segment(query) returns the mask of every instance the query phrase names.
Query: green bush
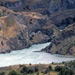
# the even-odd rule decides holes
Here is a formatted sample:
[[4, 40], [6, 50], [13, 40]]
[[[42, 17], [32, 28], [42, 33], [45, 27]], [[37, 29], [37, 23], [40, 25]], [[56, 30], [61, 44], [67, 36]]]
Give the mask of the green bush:
[[24, 66], [21, 71], [21, 73], [27, 73], [28, 69], [26, 66]]
[[38, 68], [36, 66], [35, 68], [35, 72], [38, 72]]
[[25, 74], [29, 74], [33, 73], [33, 70], [32, 69], [28, 69], [25, 65], [20, 72], [21, 73]]
[[55, 69], [55, 71], [60, 72], [61, 71], [63, 67], [61, 66], [56, 66]]
[[33, 71], [34, 70], [30, 69], [26, 72], [29, 74], [33, 73]]
[[52, 66], [49, 65], [48, 69], [49, 67], [49, 71], [52, 71]]
[[48, 69], [44, 71], [43, 74], [47, 74], [48, 73]]
[[11, 71], [11, 73], [10, 71], [8, 75], [18, 75], [16, 71], [14, 70]]
[[74, 72], [72, 70], [63, 68], [60, 72], [59, 75], [74, 75]]

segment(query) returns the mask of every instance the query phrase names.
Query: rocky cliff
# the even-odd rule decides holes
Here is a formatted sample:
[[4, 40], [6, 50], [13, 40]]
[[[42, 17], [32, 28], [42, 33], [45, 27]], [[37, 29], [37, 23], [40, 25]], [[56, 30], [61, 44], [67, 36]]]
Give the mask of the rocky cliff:
[[51, 45], [45, 48], [44, 51], [54, 54], [60, 54], [67, 55], [65, 54], [70, 55], [75, 55], [75, 23], [73, 24], [72, 24], [65, 28], [58, 37], [55, 37], [52, 41]]
[[[33, 44], [43, 43], [52, 41], [52, 44], [44, 50], [48, 52], [55, 53], [66, 54], [73, 54], [75, 48], [74, 47], [74, 46], [69, 49], [69, 52], [66, 52], [66, 50], [69, 45], [66, 44], [71, 43], [73, 44], [75, 39], [75, 30], [74, 32], [75, 24], [75, 0], [0, 0], [0, 53], [10, 52], [12, 50], [17, 50], [25, 48], [31, 46]], [[65, 47], [65, 49], [61, 49], [64, 47]], [[69, 40], [68, 41], [68, 42], [65, 41]], [[69, 28], [71, 27], [71, 29]], [[61, 31], [62, 29], [62, 33]], [[72, 49], [72, 53], [71, 51]], [[69, 26], [70, 24], [70, 27]]]
[[59, 31], [55, 25], [53, 23], [48, 17], [36, 12], [19, 12], [15, 13], [17, 12], [11, 12], [13, 11], [6, 8], [2, 7], [1, 6], [1, 10], [0, 25], [0, 53], [9, 52], [12, 50], [17, 50], [22, 49], [28, 47], [33, 44], [43, 43], [47, 42], [51, 40], [53, 36], [58, 36], [59, 32]]

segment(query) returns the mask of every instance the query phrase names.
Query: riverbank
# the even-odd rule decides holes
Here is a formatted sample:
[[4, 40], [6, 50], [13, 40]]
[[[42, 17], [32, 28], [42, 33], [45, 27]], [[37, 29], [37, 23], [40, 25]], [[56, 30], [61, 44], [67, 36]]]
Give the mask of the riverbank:
[[[50, 75], [58, 75], [59, 72], [52, 71], [54, 70], [54, 69], [57, 65], [62, 66], [64, 66], [64, 64], [24, 64], [22, 65], [15, 65], [7, 67], [1, 67], [0, 69], [0, 73], [3, 72], [7, 73], [7, 75], [8, 75], [8, 73], [14, 70], [15, 71], [18, 73], [20, 72], [23, 67], [27, 67], [29, 69], [33, 70], [35, 72], [30, 75], [32, 75], [35, 74], [33, 75], [37, 75], [38, 72], [39, 74], [40, 75], [47, 75], [49, 73], [44, 73], [49, 67], [50, 65], [53, 70], [51, 70]], [[30, 74], [27, 74], [25, 75], [29, 75]], [[36, 73], [35, 71], [36, 69]]]
[[[0, 74], [3, 75], [59, 75], [57, 74], [62, 75], [75, 75], [75, 69], [74, 71], [75, 61], [71, 61], [69, 62], [56, 63], [46, 64], [30, 64], [32, 63], [28, 64], [22, 64], [16, 65], [5, 67], [0, 67]], [[67, 68], [67, 66], [68, 66], [68, 67]], [[71, 66], [72, 66], [72, 67], [71, 68]]]

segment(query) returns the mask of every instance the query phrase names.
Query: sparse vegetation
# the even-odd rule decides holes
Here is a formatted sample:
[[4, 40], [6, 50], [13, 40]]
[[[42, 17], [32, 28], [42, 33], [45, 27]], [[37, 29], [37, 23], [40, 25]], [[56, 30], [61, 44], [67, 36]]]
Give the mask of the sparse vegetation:
[[5, 72], [0, 72], [0, 75], [5, 75]]
[[0, 12], [0, 17], [4, 16], [4, 15], [6, 11], [7, 10], [2, 10], [4, 11]]
[[[74, 72], [75, 72], [75, 61], [65, 62], [64, 63], [60, 63], [58, 64], [58, 63], [56, 63], [53, 65], [52, 63], [51, 65], [43, 65], [42, 63], [41, 65], [32, 65], [30, 66], [30, 63], [29, 66], [28, 65], [26, 66], [26, 65], [19, 65], [19, 66], [16, 66], [17, 68], [16, 69], [14, 68], [14, 66], [11, 67], [12, 68], [13, 67], [13, 70], [11, 69], [11, 71], [8, 70], [4, 72], [0, 72], [0, 75], [74, 75], [75, 74]], [[15, 70], [14, 70], [15, 69]]]
[[59, 73], [59, 75], [74, 75], [74, 74], [73, 70], [64, 68], [62, 68], [62, 69]]
[[55, 69], [55, 71], [59, 72], [60, 71], [61, 71], [63, 67], [61, 66], [56, 66]]
[[11, 70], [13, 71], [10, 71], [8, 75], [18, 75], [18, 74], [15, 70]]

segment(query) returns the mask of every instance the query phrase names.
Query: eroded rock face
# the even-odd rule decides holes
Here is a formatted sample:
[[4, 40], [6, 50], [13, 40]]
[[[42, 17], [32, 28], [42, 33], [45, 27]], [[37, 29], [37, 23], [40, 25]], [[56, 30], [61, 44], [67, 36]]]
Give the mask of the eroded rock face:
[[50, 15], [50, 18], [53, 22], [58, 28], [63, 29], [69, 25], [70, 24], [74, 23], [75, 21], [74, 17], [75, 19], [75, 9], [70, 9], [72, 10], [66, 10], [58, 12], [54, 14]]
[[23, 49], [30, 46], [30, 45], [34, 44], [43, 43], [47, 42], [51, 40], [53, 36], [58, 36], [59, 32], [59, 30], [57, 30], [57, 28], [53, 23], [48, 17], [43, 15], [39, 13], [33, 12], [21, 12], [15, 13], [17, 12], [12, 12], [8, 11], [12, 14], [8, 14], [7, 10], [4, 15], [0, 17], [0, 53], [10, 52], [10, 51], [14, 50], [18, 50]]
[[4, 6], [15, 11], [16, 11], [20, 10], [18, 9], [23, 10], [23, 4], [21, 0], [13, 0], [15, 1], [9, 0], [3, 1], [1, 0], [0, 3], [1, 6]]
[[[70, 53], [66, 51], [66, 48], [70, 45], [67, 43], [74, 43], [75, 33], [74, 28], [73, 30], [75, 23], [71, 28], [73, 29], [67, 28], [70, 30], [65, 29], [68, 25], [74, 23], [75, 21], [75, 0], [0, 0], [0, 53], [5, 52], [10, 52], [12, 50], [17, 50], [22, 49], [28, 47], [33, 44], [43, 43], [45, 42], [52, 41], [52, 44], [45, 49], [46, 52], [57, 53], [61, 54], [65, 54], [65, 53], [69, 54]], [[60, 28], [64, 30], [61, 33], [58, 29], [58, 27], [60, 30]]]
[[51, 1], [49, 5], [50, 5], [49, 8], [49, 12], [52, 13], [53, 13], [59, 10], [58, 6], [53, 2], [55, 1]]
[[[75, 55], [74, 51], [75, 39], [75, 24], [73, 24], [64, 29], [58, 37], [54, 37], [56, 38], [53, 40], [51, 45], [44, 49], [47, 53], [48, 52], [55, 54], [64, 54], [65, 55], [66, 54]], [[71, 52], [71, 50], [72, 50], [72, 51]]]
[[75, 0], [61, 0], [61, 5], [62, 9], [71, 9], [75, 8]]
[[[11, 9], [15, 11], [32, 11], [32, 10], [36, 11], [37, 9], [45, 9], [45, 11], [48, 10], [51, 14], [60, 10], [60, 9], [64, 10], [65, 9], [71, 9], [75, 8], [75, 0], [35, 0], [37, 1], [33, 0], [29, 1], [31, 0], [13, 0], [15, 1], [9, 0], [0, 0], [0, 6], [4, 6]], [[39, 11], [41, 10], [37, 10]]]
[[70, 48], [69, 52], [70, 54], [74, 54], [75, 56], [75, 45], [71, 48]]
[[54, 22], [55, 25], [62, 29], [66, 27], [66, 25], [63, 25], [61, 24], [63, 19], [64, 21], [65, 19], [70, 17], [74, 17], [75, 16], [74, 12], [75, 14], [75, 1], [73, 0], [35, 0], [37, 1], [33, 0], [29, 1], [31, 0], [17, 0], [11, 1], [13, 0], [7, 0], [5, 1], [1, 0], [0, 2], [1, 4], [0, 5], [3, 6], [4, 6], [15, 11], [21, 11], [19, 12], [26, 11], [31, 12], [29, 11], [33, 12], [32, 11], [40, 13], [44, 15], [48, 15], [50, 19]]

